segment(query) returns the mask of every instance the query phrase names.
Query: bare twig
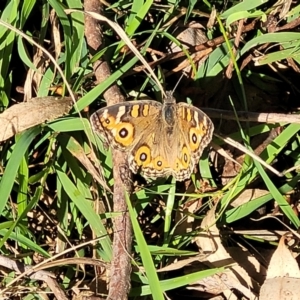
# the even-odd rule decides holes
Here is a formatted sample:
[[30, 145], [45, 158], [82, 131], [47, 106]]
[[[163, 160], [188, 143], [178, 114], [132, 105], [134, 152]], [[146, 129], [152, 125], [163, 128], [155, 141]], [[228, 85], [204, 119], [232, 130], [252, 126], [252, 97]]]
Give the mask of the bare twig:
[[[22, 274], [22, 273], [26, 272], [28, 277], [35, 280], [40, 280], [45, 282], [49, 287], [57, 299], [68, 300], [68, 299], [59, 285], [56, 281], [55, 279], [55, 275], [50, 272], [45, 271], [41, 270], [33, 272], [29, 272], [32, 268], [32, 267], [22, 264], [21, 262], [15, 261], [7, 257], [0, 255], [0, 265], [4, 267], [14, 271], [18, 274]], [[8, 292], [8, 290], [5, 291]]]
[[[224, 43], [224, 38], [225, 37], [221, 36], [211, 40], [210, 40], [202, 44], [191, 47], [185, 50], [189, 52], [189, 54], [197, 53], [197, 55], [201, 60], [202, 56], [201, 51], [206, 51], [206, 54], [210, 53], [213, 50], [217, 47]], [[178, 52], [166, 54], [157, 60], [152, 62], [149, 62], [149, 65], [153, 68], [156, 66], [168, 61], [175, 60], [186, 56], [185, 52], [181, 51]], [[243, 29], [243, 33], [245, 33], [251, 31], [256, 25], [256, 23], [260, 20], [258, 19], [254, 19], [251, 23], [244, 26]], [[143, 71], [146, 67], [143, 65], [135, 67], [132, 71], [127, 72], [124, 76], [129, 76], [135, 73]], [[232, 34], [227, 37], [232, 39], [233, 35]], [[128, 50], [127, 55], [130, 53]]]
[[[232, 51], [234, 56], [236, 56], [237, 49], [238, 49], [241, 37], [243, 30], [244, 25], [244, 21], [245, 20], [241, 19], [238, 24], [238, 28], [234, 43], [233, 51]], [[233, 60], [230, 60], [229, 64], [227, 67], [225, 74], [226, 74], [226, 78], [228, 79], [232, 78], [233, 64]]]
[[[123, 152], [113, 150], [113, 156], [114, 190], [113, 199], [114, 207], [114, 211], [124, 212], [125, 213], [115, 218], [114, 219], [113, 259], [111, 264], [109, 288], [109, 294], [107, 299], [120, 300], [128, 298], [128, 294], [130, 287], [131, 261], [130, 256], [127, 254], [131, 252], [131, 246], [132, 232], [131, 223], [127, 209], [125, 197], [125, 189], [120, 174], [121, 165], [126, 165], [126, 158]], [[101, 27], [99, 25], [97, 21], [88, 14], [85, 14], [85, 35], [92, 55], [99, 50], [103, 43]], [[97, 81], [100, 83], [110, 76], [111, 72], [107, 61], [100, 61], [95, 62], [93, 67]], [[114, 85], [105, 91], [104, 96], [108, 105], [111, 105], [125, 100], [117, 85]], [[101, 13], [101, 3], [97, 0], [85, 0], [84, 3], [85, 11], [96, 13]]]
[[257, 161], [266, 168], [272, 172], [276, 175], [280, 177], [284, 176], [284, 174], [278, 171], [263, 160], [257, 155], [251, 151], [241, 144], [234, 140], [229, 137], [223, 137], [215, 133], [213, 134], [228, 144], [240, 150], [244, 153], [248, 155]]
[[[290, 114], [268, 113], [259, 113], [242, 111], [238, 111], [237, 114], [239, 121], [248, 121], [264, 123], [273, 124], [300, 124], [300, 115], [296, 114]], [[218, 109], [204, 108], [200, 108], [205, 112], [212, 118], [224, 119], [231, 120], [236, 120], [236, 115], [231, 111]]]
[[[57, 260], [58, 265], [60, 262], [57, 259], [58, 257], [66, 255], [66, 254], [88, 245], [88, 244], [96, 242], [101, 239], [101, 237], [94, 240], [88, 241], [72, 247], [61, 252], [53, 256], [42, 261], [38, 264], [33, 266], [30, 268], [24, 269], [22, 273], [18, 276], [12, 280], [6, 285], [5, 289], [2, 289], [2, 293], [6, 292], [10, 286], [17, 282], [22, 278], [26, 276], [28, 276], [32, 273], [47, 268], [48, 266], [51, 267], [57, 264], [56, 264], [52, 262]], [[105, 265], [104, 263], [98, 260], [96, 263], [95, 260], [93, 260], [85, 258], [86, 262], [87, 260], [90, 265], [94, 265], [101, 266]], [[69, 261], [71, 263], [78, 263], [78, 262], [78, 258], [77, 257], [77, 261], [73, 260]], [[82, 261], [80, 261], [79, 263], [85, 263]], [[66, 260], [65, 263], [63, 264], [66, 264]]]
[[299, 26], [300, 24], [300, 17], [297, 18], [290, 22], [280, 27], [276, 27], [276, 32], [281, 31], [294, 29], [294, 28]]

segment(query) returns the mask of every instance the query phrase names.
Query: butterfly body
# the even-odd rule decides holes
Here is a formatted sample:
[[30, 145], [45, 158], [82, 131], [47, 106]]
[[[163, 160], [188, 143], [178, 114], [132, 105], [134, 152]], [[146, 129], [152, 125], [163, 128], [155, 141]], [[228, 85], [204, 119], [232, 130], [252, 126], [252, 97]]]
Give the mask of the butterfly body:
[[190, 177], [196, 163], [198, 162], [203, 150], [209, 143], [212, 137], [213, 131], [213, 124], [209, 118], [199, 109], [191, 105], [184, 103], [177, 103], [170, 93], [165, 100], [163, 104], [152, 100], [144, 100], [130, 101], [109, 106], [96, 111], [91, 117], [91, 121], [93, 129], [102, 136], [107, 143], [114, 149], [118, 149], [127, 153], [129, 167], [133, 173], [140, 172], [143, 177], [150, 179], [172, 175], [177, 181], [182, 181]]

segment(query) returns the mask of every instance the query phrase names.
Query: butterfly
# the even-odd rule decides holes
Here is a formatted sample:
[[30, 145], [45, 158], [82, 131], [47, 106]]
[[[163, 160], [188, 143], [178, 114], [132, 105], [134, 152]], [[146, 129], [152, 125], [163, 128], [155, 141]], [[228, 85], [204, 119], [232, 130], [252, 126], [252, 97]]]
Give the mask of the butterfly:
[[139, 100], [120, 103], [100, 109], [91, 115], [91, 119], [92, 129], [104, 139], [104, 141], [114, 149], [118, 149], [126, 153], [129, 167], [133, 173], [139, 173], [147, 180], [171, 175], [178, 181], [182, 181], [189, 178], [200, 158], [203, 151], [208, 145], [212, 138], [214, 127], [212, 122], [208, 116], [202, 111], [196, 107], [185, 103], [177, 103], [171, 92], [166, 92], [167, 97], [164, 100], [162, 104], [156, 101], [150, 100]]

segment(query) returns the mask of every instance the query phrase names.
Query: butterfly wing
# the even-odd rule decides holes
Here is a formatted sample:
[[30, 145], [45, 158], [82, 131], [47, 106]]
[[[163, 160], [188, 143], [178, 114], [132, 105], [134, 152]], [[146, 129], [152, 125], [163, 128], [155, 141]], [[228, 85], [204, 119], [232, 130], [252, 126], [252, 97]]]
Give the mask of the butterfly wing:
[[147, 133], [155, 124], [154, 119], [158, 116], [162, 106], [159, 102], [148, 100], [142, 101], [130, 101], [109, 106], [101, 109], [92, 114], [91, 119], [92, 128], [103, 138], [105, 142], [113, 148], [128, 152], [141, 140], [143, 140]]
[[[146, 100], [144, 101], [135, 101], [122, 103], [100, 109], [91, 116], [91, 123], [94, 130], [113, 148], [121, 150], [128, 154], [128, 161], [130, 169], [135, 173], [139, 172], [147, 179], [173, 175], [177, 181], [181, 181], [189, 178], [204, 149], [211, 140], [213, 132], [213, 124], [209, 118], [199, 109], [185, 103], [171, 104], [171, 110], [156, 101]], [[171, 113], [175, 107], [175, 114]], [[168, 123], [168, 117], [172, 124]]]
[[143, 177], [147, 179], [154, 179], [160, 177], [165, 177], [172, 174], [173, 162], [175, 157], [178, 134], [173, 135], [174, 131], [168, 133], [168, 129], [162, 117], [162, 110], [160, 114], [152, 120], [152, 124], [148, 127], [147, 132], [142, 140], [141, 138], [129, 154], [128, 158], [130, 167], [134, 173], [140, 172]]
[[214, 127], [212, 122], [208, 116], [201, 110], [191, 105], [184, 103], [177, 103], [177, 129], [179, 136], [177, 149], [178, 147], [176, 162], [173, 168], [174, 172], [173, 176], [180, 181], [189, 178], [196, 164], [199, 160], [203, 151], [208, 145], [212, 138]]

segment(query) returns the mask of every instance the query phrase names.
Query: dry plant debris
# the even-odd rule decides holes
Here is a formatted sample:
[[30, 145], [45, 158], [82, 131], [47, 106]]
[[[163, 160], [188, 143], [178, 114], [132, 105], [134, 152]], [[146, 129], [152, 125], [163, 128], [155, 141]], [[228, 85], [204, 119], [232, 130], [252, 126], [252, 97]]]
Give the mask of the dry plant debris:
[[265, 300], [266, 299], [276, 299], [274, 300], [285, 299], [294, 300], [299, 299], [300, 287], [300, 274], [299, 267], [298, 263], [292, 253], [287, 247], [285, 243], [287, 238], [283, 236], [280, 240], [278, 246], [271, 259], [268, 267], [266, 279], [261, 288], [260, 293], [259, 299]]
[[26, 102], [16, 104], [6, 110], [0, 114], [0, 126], [1, 130], [0, 135], [0, 141], [4, 141], [25, 130], [34, 126], [42, 124], [47, 121], [52, 121], [59, 117], [67, 114], [70, 110], [73, 104], [72, 99], [67, 97], [36, 97], [38, 98], [33, 98]]
[[[37, 2], [24, 0], [20, 6], [14, 1], [0, 3], [0, 105], [0, 214], [1, 284], [0, 298], [13, 300], [38, 298], [47, 299], [189, 299], [205, 297], [209, 299], [276, 299], [298, 299], [299, 266], [294, 254], [298, 252], [297, 244], [290, 251], [285, 244], [287, 229], [297, 238], [295, 231], [299, 226], [299, 143], [299, 46], [300, 12], [298, 1], [257, 2], [253, 1], [141, 1], [137, 0], [112, 2], [93, 0], [60, 3], [55, 1]], [[91, 130], [88, 116], [101, 107], [128, 100], [150, 98], [160, 101], [165, 90], [173, 90], [181, 76], [174, 93], [178, 102], [189, 102], [203, 110], [213, 119], [215, 130], [213, 143], [203, 156], [190, 179], [178, 184], [168, 177], [147, 184], [140, 176], [131, 177], [126, 166], [126, 157], [121, 153], [107, 151], [102, 142]], [[57, 101], [52, 95], [65, 90], [69, 91]], [[131, 202], [127, 202], [125, 190], [129, 191]], [[80, 100], [74, 101], [74, 93], [80, 95]]]

